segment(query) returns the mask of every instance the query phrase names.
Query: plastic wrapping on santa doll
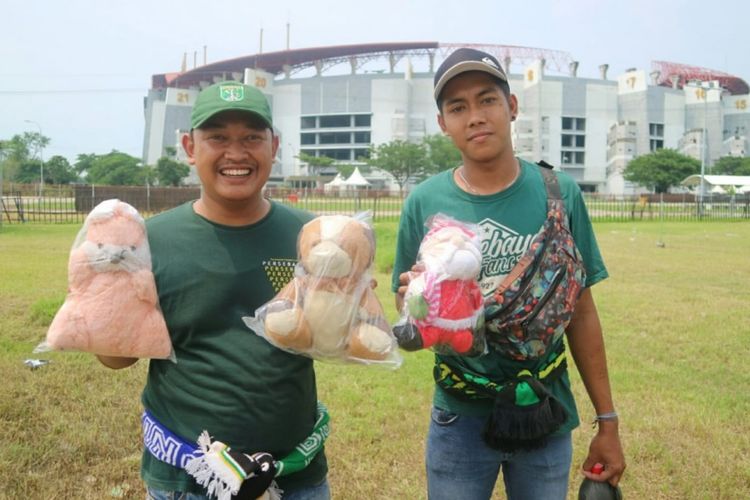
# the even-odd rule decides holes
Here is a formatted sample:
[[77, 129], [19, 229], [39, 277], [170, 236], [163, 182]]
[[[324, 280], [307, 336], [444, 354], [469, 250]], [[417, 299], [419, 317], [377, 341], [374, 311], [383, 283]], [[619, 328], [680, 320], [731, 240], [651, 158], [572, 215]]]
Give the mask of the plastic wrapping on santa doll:
[[436, 214], [427, 221], [428, 230], [420, 245], [416, 266], [424, 271], [414, 274], [406, 290], [401, 320], [392, 328], [399, 344], [404, 350], [415, 350], [428, 348], [445, 355], [476, 356], [486, 351], [486, 344], [483, 332], [483, 299], [478, 282], [482, 259], [479, 232], [476, 225], [459, 221], [443, 214]]

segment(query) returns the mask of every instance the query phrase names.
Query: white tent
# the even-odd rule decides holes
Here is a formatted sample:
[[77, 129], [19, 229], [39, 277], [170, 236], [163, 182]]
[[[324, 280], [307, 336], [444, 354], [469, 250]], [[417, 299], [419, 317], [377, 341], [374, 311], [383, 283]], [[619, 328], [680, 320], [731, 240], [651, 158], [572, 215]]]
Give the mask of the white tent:
[[324, 191], [330, 191], [334, 189], [342, 189], [340, 188], [346, 184], [340, 173], [338, 173], [334, 179], [330, 182], [329, 182], [324, 185]]
[[[745, 191], [745, 188], [750, 187], [750, 176], [716, 175], [704, 175], [705, 186], [706, 192], [711, 192], [715, 193], [726, 192], [730, 187], [739, 192]], [[700, 188], [701, 178], [700, 174], [696, 174], [688, 177], [681, 182], [682, 186]]]
[[371, 185], [370, 182], [365, 179], [361, 174], [357, 166], [354, 171], [344, 183], [345, 186], [356, 188], [357, 187], [368, 187]]

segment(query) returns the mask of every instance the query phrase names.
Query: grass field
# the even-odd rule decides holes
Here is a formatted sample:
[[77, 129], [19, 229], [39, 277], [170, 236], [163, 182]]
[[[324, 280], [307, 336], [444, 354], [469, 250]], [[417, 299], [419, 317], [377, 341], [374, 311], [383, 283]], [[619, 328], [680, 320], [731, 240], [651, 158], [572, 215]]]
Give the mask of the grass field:
[[[750, 499], [750, 374], [747, 357], [750, 353], [750, 223], [643, 223], [601, 223], [594, 225], [611, 277], [593, 289], [605, 330], [611, 376], [628, 464], [622, 487], [627, 499]], [[129, 370], [113, 371], [101, 367], [89, 354], [50, 353], [51, 364], [31, 372], [23, 363], [43, 335], [66, 289], [66, 259], [78, 227], [70, 225], [3, 226], [0, 230], [0, 427], [0, 499], [144, 498], [139, 474], [140, 446], [139, 397], [148, 364], [141, 362]], [[403, 368], [394, 372], [355, 366], [317, 365], [320, 395], [332, 414], [333, 431], [327, 446], [334, 499], [424, 499], [423, 448], [431, 398], [430, 353], [406, 354]], [[395, 223], [378, 224], [377, 291], [391, 319], [395, 318], [388, 271], [393, 260]], [[574, 459], [570, 499], [580, 482], [578, 469], [593, 431], [586, 424], [574, 432]], [[574, 370], [573, 382], [583, 420], [593, 413]]]

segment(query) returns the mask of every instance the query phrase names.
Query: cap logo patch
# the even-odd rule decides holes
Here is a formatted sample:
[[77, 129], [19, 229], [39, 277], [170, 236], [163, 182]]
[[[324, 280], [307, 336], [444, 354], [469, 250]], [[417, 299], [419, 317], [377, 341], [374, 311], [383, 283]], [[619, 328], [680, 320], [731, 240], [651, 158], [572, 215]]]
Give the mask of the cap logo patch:
[[244, 87], [240, 85], [222, 85], [219, 89], [219, 95], [222, 100], [229, 102], [233, 102], [242, 101], [244, 98]]
[[482, 62], [498, 69], [499, 69], [492, 59], [491, 59], [488, 57], [484, 57], [483, 59], [482, 57]]

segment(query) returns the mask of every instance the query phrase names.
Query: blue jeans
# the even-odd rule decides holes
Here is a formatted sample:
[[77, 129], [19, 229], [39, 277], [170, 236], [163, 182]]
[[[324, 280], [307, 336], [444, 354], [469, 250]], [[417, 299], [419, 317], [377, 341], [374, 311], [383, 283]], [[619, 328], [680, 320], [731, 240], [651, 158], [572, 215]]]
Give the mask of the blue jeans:
[[[330, 500], [330, 491], [327, 479], [325, 479], [317, 485], [283, 493], [282, 500]], [[211, 498], [201, 494], [156, 490], [151, 488], [147, 488], [147, 493], [146, 500], [215, 500], [215, 497]]]
[[429, 500], [490, 500], [499, 473], [501, 468], [508, 500], [564, 500], [567, 494], [569, 474], [572, 458], [572, 441], [570, 433], [550, 439], [544, 448], [514, 453], [506, 453], [487, 447], [481, 436], [486, 417], [461, 416], [433, 407], [427, 442], [426, 457], [428, 492]]

